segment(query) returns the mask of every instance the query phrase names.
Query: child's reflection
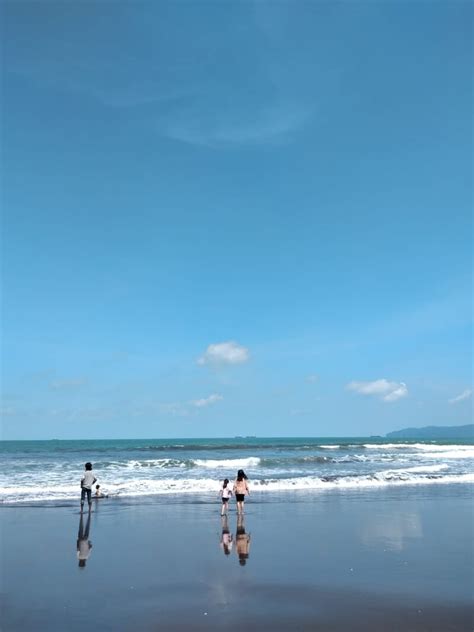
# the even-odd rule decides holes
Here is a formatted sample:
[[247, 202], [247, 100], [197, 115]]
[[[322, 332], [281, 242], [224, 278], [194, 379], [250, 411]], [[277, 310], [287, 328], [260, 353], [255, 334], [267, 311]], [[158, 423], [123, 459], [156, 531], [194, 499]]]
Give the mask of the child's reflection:
[[247, 534], [245, 530], [244, 518], [243, 514], [239, 514], [237, 518], [237, 525], [235, 541], [236, 545], [236, 551], [239, 558], [239, 564], [243, 566], [245, 565], [249, 557], [250, 539], [250, 534]]
[[89, 511], [86, 524], [84, 531], [84, 520], [83, 515], [81, 512], [79, 527], [77, 543], [77, 551], [78, 565], [82, 568], [86, 566], [86, 562], [90, 555], [92, 544], [89, 539], [90, 526], [91, 518], [91, 514]]
[[229, 555], [232, 549], [233, 543], [233, 538], [230, 532], [228, 524], [228, 519], [227, 514], [224, 514], [221, 519], [222, 523], [222, 534], [220, 543], [222, 548], [225, 555]]

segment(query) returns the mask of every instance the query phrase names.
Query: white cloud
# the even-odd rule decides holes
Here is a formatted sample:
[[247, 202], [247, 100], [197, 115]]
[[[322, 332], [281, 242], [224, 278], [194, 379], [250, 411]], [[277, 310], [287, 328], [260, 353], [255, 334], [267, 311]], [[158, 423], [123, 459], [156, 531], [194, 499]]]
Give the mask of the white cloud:
[[199, 365], [230, 365], [241, 364], [247, 362], [249, 358], [249, 353], [248, 349], [233, 341], [228, 341], [209, 345], [204, 353], [197, 361]]
[[209, 397], [196, 400], [194, 400], [191, 402], [194, 407], [200, 408], [208, 406], [213, 404], [219, 401], [223, 400], [223, 396], [218, 394], [211, 394]]
[[449, 400], [448, 400], [450, 404], [454, 404], [459, 402], [470, 398], [472, 394], [472, 389], [466, 389], [459, 395]]
[[402, 382], [392, 382], [383, 378], [374, 381], [368, 382], [351, 381], [346, 387], [347, 389], [364, 395], [375, 396], [386, 402], [393, 402], [408, 395], [408, 390], [406, 384]]
[[310, 383], [315, 383], [319, 380], [319, 376], [316, 374], [312, 374], [307, 376], [306, 381]]
[[392, 402], [404, 397], [408, 395], [408, 390], [405, 383], [399, 383], [397, 387], [392, 391], [383, 397], [383, 400], [387, 402]]

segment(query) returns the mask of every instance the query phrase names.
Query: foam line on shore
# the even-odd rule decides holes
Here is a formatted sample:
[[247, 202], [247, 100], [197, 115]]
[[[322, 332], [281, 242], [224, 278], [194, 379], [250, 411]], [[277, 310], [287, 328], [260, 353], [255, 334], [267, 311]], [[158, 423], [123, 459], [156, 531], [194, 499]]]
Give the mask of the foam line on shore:
[[[420, 468], [401, 470], [387, 470], [368, 475], [314, 477], [303, 477], [280, 479], [258, 479], [251, 482], [252, 491], [266, 492], [283, 491], [306, 491], [310, 492], [335, 489], [358, 489], [394, 486], [463, 483], [474, 483], [474, 474], [443, 475], [436, 473], [444, 469], [440, 465], [432, 468], [425, 468], [422, 473]], [[202, 493], [217, 494], [219, 487], [215, 479], [164, 479], [158, 480], [144, 479], [103, 485], [110, 497], [132, 497], [195, 493], [197, 489]], [[77, 485], [68, 485], [58, 486], [53, 489], [48, 489], [43, 486], [0, 487], [0, 501], [5, 504], [31, 503], [41, 501], [60, 501], [77, 499], [78, 495]]]

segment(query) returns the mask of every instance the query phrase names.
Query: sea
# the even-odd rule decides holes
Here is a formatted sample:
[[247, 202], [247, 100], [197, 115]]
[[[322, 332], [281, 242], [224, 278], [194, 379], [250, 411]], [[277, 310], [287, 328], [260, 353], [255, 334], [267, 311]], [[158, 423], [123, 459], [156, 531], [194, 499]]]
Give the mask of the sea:
[[65, 504], [77, 502], [85, 462], [90, 461], [102, 490], [111, 499], [142, 501], [178, 495], [182, 498], [215, 498], [223, 478], [235, 479], [237, 469], [244, 469], [249, 479], [250, 489], [264, 499], [277, 492], [296, 492], [310, 495], [362, 489], [457, 484], [472, 484], [474, 480], [474, 444], [473, 440], [443, 441], [394, 441], [381, 438], [278, 438], [237, 437], [226, 439], [55, 440], [47, 441], [0, 441], [0, 502], [4, 505], [30, 505], [38, 503]]

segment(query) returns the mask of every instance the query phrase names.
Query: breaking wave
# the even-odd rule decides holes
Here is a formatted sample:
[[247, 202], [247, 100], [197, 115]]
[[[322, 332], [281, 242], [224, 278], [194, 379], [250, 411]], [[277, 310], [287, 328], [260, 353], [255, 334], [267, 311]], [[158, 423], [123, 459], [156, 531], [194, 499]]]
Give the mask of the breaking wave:
[[[251, 492], [264, 492], [299, 490], [313, 492], [325, 490], [374, 488], [392, 486], [439, 484], [474, 483], [474, 473], [458, 474], [440, 474], [446, 467], [441, 466], [421, 467], [382, 471], [364, 475], [358, 474], [351, 475], [315, 476], [280, 478], [260, 478], [250, 482]], [[154, 496], [174, 494], [195, 494], [198, 490], [201, 495], [206, 493], [215, 498], [220, 485], [212, 478], [188, 479], [166, 479], [132, 479], [118, 483], [112, 483], [106, 486], [105, 490], [111, 500], [115, 498], [130, 498], [144, 496]], [[37, 485], [24, 485], [5, 487], [0, 487], [0, 501], [9, 504], [61, 501], [78, 501], [78, 489], [77, 485], [58, 485], [50, 489]]]

